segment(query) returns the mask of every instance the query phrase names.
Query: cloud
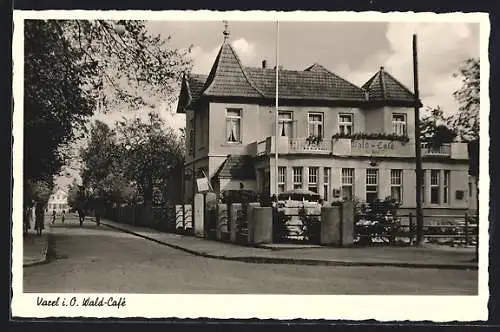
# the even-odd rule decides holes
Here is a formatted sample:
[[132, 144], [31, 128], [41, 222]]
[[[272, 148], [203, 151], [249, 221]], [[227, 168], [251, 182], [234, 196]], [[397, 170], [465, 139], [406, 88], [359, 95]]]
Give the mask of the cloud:
[[479, 41], [473, 34], [472, 25], [463, 23], [389, 23], [386, 35], [391, 47], [391, 54], [384, 63], [384, 67], [407, 87], [413, 90], [413, 81], [412, 36], [415, 32], [417, 36], [419, 83], [420, 95], [424, 105], [432, 107], [440, 105], [445, 112], [455, 112], [458, 106], [452, 94], [460, 85], [460, 80], [452, 76], [462, 62], [468, 58], [479, 56]]

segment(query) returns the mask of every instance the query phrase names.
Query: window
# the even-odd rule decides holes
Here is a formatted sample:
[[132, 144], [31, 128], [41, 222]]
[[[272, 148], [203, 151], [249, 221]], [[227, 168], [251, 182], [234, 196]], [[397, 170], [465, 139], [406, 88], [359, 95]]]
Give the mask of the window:
[[398, 202], [402, 202], [402, 170], [398, 169], [392, 169], [391, 172], [391, 197]]
[[313, 192], [318, 193], [318, 168], [316, 167], [311, 167], [309, 168], [308, 185], [308, 190]]
[[308, 128], [309, 132], [309, 136], [323, 137], [323, 114], [319, 113], [309, 113], [308, 118], [308, 124], [309, 124]]
[[278, 192], [281, 193], [285, 192], [286, 188], [287, 169], [286, 167], [278, 167]]
[[353, 133], [353, 115], [351, 114], [339, 114], [339, 133], [342, 134], [349, 135]]
[[378, 199], [378, 169], [367, 169], [366, 172], [366, 201], [368, 202], [372, 202]]
[[472, 184], [470, 181], [468, 184], [469, 193], [469, 197], [472, 197]]
[[328, 201], [329, 197], [329, 192], [330, 176], [331, 172], [330, 168], [324, 168], [324, 174], [323, 187], [324, 185], [323, 197], [324, 201]]
[[448, 203], [449, 201], [449, 187], [450, 175], [450, 171], [448, 170], [444, 170], [443, 187], [443, 203]]
[[354, 169], [352, 168], [343, 168], [341, 172], [341, 184], [342, 198], [345, 200], [352, 200], [354, 195], [353, 189], [354, 177]]
[[406, 135], [406, 115], [404, 114], [393, 114], [392, 117], [392, 133], [396, 135], [402, 136]]
[[302, 178], [303, 168], [301, 167], [293, 167], [293, 188], [296, 189], [302, 189]]
[[430, 182], [431, 195], [430, 200], [431, 198], [431, 204], [439, 204], [440, 202], [440, 170], [431, 170], [431, 184]]
[[237, 143], [241, 142], [240, 132], [241, 126], [241, 109], [226, 109], [226, 142], [233, 143]]
[[292, 137], [293, 121], [291, 112], [279, 112], [279, 119], [278, 117], [279, 123], [279, 135], [281, 136]]

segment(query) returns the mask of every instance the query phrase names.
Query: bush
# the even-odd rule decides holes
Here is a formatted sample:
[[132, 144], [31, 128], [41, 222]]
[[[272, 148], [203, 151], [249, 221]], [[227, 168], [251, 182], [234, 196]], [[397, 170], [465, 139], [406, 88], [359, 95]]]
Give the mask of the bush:
[[384, 200], [378, 200], [368, 203], [362, 203], [358, 204], [356, 212], [356, 218], [355, 231], [356, 235], [360, 237], [360, 241], [370, 243], [375, 238], [382, 238], [392, 244], [395, 240], [395, 236], [399, 229], [399, 220], [397, 217], [397, 209], [399, 208], [400, 204], [393, 199], [389, 197]]

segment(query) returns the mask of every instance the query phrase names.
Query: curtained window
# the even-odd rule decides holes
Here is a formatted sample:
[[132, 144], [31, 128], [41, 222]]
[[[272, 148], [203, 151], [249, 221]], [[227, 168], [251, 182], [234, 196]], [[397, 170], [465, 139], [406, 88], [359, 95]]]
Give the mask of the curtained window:
[[241, 109], [227, 109], [226, 114], [226, 142], [233, 143], [241, 143], [241, 138], [240, 134], [241, 130]]

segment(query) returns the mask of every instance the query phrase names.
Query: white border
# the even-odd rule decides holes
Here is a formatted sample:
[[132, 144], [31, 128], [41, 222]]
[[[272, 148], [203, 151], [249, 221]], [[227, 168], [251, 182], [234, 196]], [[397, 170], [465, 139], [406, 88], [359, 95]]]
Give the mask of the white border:
[[23, 270], [22, 263], [22, 227], [20, 222], [13, 222], [13, 280], [12, 284], [13, 296], [11, 309], [13, 317], [133, 317], [159, 318], [166, 317], [191, 318], [205, 317], [218, 318], [259, 318], [292, 319], [296, 318], [361, 320], [374, 319], [381, 321], [403, 320], [456, 321], [487, 320], [488, 311], [488, 256], [489, 166], [489, 136], [488, 132], [489, 98], [489, 68], [488, 49], [490, 25], [488, 15], [483, 13], [460, 13], [438, 14], [433, 13], [323, 12], [275, 12], [253, 11], [249, 12], [183, 11], [89, 11], [77, 10], [21, 11], [15, 10], [13, 14], [14, 25], [13, 44], [13, 61], [14, 65], [13, 88], [14, 103], [13, 124], [14, 145], [13, 150], [14, 183], [13, 194], [13, 220], [22, 220], [22, 163], [23, 141], [23, 19], [133, 19], [156, 20], [205, 20], [268, 21], [278, 19], [282, 21], [338, 21], [407, 22], [411, 21], [426, 22], [461, 22], [480, 23], [481, 67], [481, 100], [480, 191], [480, 241], [479, 296], [338, 296], [322, 295], [318, 296], [294, 295], [202, 295], [184, 294], [162, 295], [118, 294], [51, 294], [50, 297], [59, 296], [69, 298], [74, 295], [81, 299], [85, 296], [126, 297], [127, 305], [122, 309], [104, 308], [90, 308], [82, 309], [63, 307], [44, 308], [36, 305], [36, 294], [24, 294], [22, 287]]

